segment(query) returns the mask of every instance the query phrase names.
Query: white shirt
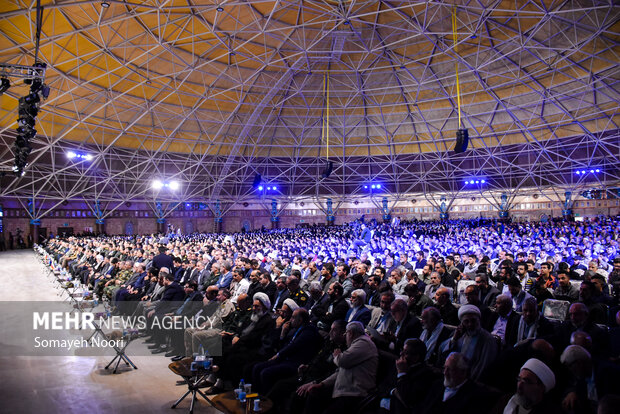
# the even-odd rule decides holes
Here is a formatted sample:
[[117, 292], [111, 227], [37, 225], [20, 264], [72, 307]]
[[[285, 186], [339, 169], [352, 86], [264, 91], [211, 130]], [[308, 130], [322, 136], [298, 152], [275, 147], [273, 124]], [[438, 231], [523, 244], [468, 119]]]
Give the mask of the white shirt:
[[237, 299], [239, 295], [247, 293], [248, 289], [249, 289], [250, 283], [247, 279], [243, 278], [241, 281], [235, 284], [231, 292], [231, 300], [233, 303], [237, 303]]

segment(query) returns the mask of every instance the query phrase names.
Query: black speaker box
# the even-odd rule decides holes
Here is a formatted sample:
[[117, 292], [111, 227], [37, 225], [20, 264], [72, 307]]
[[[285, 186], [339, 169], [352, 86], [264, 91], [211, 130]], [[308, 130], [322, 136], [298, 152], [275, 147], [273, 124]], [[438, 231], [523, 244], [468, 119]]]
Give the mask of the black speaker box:
[[329, 161], [328, 161], [324, 170], [322, 173], [322, 178], [328, 178], [331, 174], [333, 170], [333, 162]]
[[468, 142], [469, 141], [468, 130], [466, 129], [459, 129], [458, 131], [457, 129], [456, 139], [456, 143], [454, 149], [455, 153], [461, 153], [467, 150]]
[[254, 178], [254, 180], [252, 186], [254, 187], [258, 187], [260, 184], [262, 180], [261, 174], [256, 174]]

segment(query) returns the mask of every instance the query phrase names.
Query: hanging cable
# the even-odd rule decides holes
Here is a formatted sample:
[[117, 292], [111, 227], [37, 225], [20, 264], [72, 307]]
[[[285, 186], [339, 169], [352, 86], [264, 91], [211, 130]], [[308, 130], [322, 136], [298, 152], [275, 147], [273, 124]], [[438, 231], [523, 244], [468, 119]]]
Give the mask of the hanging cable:
[[323, 118], [322, 133], [322, 138], [326, 144], [326, 164], [321, 176], [324, 179], [328, 178], [331, 174], [333, 169], [333, 162], [329, 161], [329, 67], [324, 76], [324, 94], [326, 101], [325, 109], [326, 113]]
[[457, 41], [458, 41], [457, 31], [456, 6], [454, 6], [452, 13], [452, 27], [453, 37], [454, 51], [457, 57], [455, 61], [456, 79], [457, 95], [458, 121], [458, 129], [462, 128], [461, 117], [461, 108], [460, 85], [459, 80], [458, 57], [458, 45]]
[[326, 97], [326, 116], [324, 119], [324, 139], [326, 143], [326, 159], [329, 159], [329, 112], [330, 114], [329, 107], [329, 101], [330, 103], [329, 94], [329, 68], [324, 76], [324, 94]]

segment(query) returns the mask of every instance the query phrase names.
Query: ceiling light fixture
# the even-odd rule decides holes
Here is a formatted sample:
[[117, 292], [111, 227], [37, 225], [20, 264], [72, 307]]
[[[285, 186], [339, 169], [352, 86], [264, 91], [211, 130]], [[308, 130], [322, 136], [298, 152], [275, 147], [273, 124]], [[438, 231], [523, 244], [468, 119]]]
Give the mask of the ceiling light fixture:
[[215, 9], [219, 12], [223, 12], [224, 10], [222, 6], [219, 6]]
[[102, 1], [101, 3], [101, 7], [104, 8], [108, 8], [110, 7], [110, 3], [106, 1]]

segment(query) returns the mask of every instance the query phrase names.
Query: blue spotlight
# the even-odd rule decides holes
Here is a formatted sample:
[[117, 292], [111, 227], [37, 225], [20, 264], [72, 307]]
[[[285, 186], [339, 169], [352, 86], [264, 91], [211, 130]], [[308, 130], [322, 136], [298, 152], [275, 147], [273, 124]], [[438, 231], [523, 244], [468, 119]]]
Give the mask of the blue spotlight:
[[259, 187], [258, 185], [258, 190], [261, 191], [265, 188], [261, 185]]
[[576, 175], [580, 175], [580, 171], [576, 171]]
[[590, 173], [594, 173], [594, 170], [590, 170]]
[[371, 186], [371, 189], [375, 189], [376, 187], [373, 183]]
[[600, 172], [600, 169], [596, 169], [595, 172], [598, 173]]
[[581, 174], [586, 174], [586, 172], [587, 171], [583, 170], [582, 169]]
[[487, 182], [485, 180], [481, 180], [481, 183], [485, 184], [483, 183]]
[[478, 180], [476, 180], [475, 183], [478, 184], [481, 182]]
[[364, 185], [364, 189], [368, 189], [368, 186], [366, 185]]
[[376, 187], [378, 189], [382, 188], [381, 187], [381, 184], [377, 184]]
[[269, 187], [268, 185], [267, 190], [270, 191], [271, 189], [270, 185]]
[[276, 188], [278, 187], [274, 186], [271, 188], [275, 191], [278, 189]]

